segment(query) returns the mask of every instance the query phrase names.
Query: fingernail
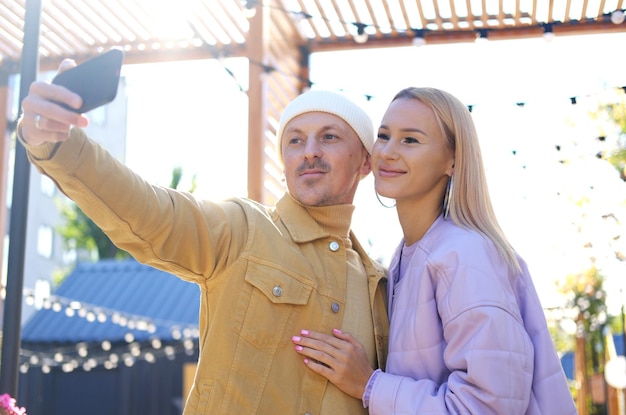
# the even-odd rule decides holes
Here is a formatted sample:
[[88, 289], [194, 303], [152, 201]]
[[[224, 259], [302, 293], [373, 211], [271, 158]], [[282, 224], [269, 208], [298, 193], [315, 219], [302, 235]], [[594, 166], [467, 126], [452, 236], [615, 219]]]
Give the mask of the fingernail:
[[292, 341], [297, 342], [301, 341], [301, 337], [297, 336], [292, 336]]
[[338, 334], [342, 334], [342, 331], [338, 329], [333, 329], [333, 332]]
[[296, 347], [295, 345], [295, 350], [298, 351], [302, 351], [303, 349], [303, 347], [299, 345], [297, 345]]
[[307, 330], [303, 330], [305, 329], [301, 330], [301, 334], [306, 336], [309, 335], [309, 331]]
[[305, 358], [304, 361], [305, 364], [308, 364], [309, 363], [309, 359], [307, 358]]

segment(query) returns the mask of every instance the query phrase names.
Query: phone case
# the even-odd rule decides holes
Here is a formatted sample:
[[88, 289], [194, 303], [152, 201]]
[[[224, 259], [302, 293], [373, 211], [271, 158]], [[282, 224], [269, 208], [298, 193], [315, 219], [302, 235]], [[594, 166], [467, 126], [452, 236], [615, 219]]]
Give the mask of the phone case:
[[98, 56], [88, 60], [74, 67], [55, 76], [52, 83], [64, 86], [82, 97], [83, 102], [81, 108], [77, 109], [63, 105], [64, 107], [78, 113], [84, 113], [113, 101], [117, 94], [123, 57], [123, 51], [118, 49], [113, 49]]

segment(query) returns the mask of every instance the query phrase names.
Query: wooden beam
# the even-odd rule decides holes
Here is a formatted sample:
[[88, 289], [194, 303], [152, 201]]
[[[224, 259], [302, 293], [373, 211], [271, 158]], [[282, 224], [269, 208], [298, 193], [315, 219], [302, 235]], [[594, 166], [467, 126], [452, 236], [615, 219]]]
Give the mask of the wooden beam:
[[[319, 41], [309, 43], [310, 53], [329, 51], [406, 46], [411, 46], [413, 38], [412, 33], [408, 33], [403, 36], [376, 38], [371, 36], [365, 44], [356, 44], [351, 37], [339, 39], [332, 42]], [[553, 26], [555, 36], [565, 36], [619, 33], [626, 32], [626, 24], [616, 25], [610, 22], [598, 22], [594, 23], [574, 23]], [[476, 32], [471, 30], [461, 31], [442, 31], [426, 32], [425, 38], [427, 45], [475, 42]], [[488, 32], [488, 40], [508, 40], [528, 38], [537, 38], [543, 36], [543, 28], [538, 26], [496, 29]]]
[[[248, 114], [248, 182], [247, 186], [249, 198], [262, 203], [264, 199], [264, 133], [266, 129], [266, 91], [265, 70], [263, 66], [258, 64], [249, 64]], [[264, 6], [268, 0], [263, 0], [261, 4], [256, 5], [256, 13], [250, 20], [250, 27], [246, 43], [246, 55], [251, 62], [264, 63], [265, 59], [268, 39], [267, 35], [270, 9]]]

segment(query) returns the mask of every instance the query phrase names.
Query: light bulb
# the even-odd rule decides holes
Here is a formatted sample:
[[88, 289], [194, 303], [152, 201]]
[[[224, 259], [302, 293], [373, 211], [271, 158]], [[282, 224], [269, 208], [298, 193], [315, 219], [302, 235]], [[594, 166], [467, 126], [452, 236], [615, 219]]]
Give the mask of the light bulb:
[[241, 0], [241, 1], [243, 8], [243, 13], [246, 18], [249, 19], [253, 18], [256, 14], [256, 1], [254, 0]]
[[368, 34], [366, 33], [360, 33], [353, 36], [355, 42], [359, 44], [363, 44], [367, 42], [368, 38]]
[[413, 38], [412, 42], [413, 46], [418, 47], [424, 46], [426, 43], [426, 41], [423, 34], [418, 34]]
[[611, 22], [617, 25], [622, 24], [625, 20], [625, 14], [623, 10], [615, 10], [611, 15]]
[[546, 24], [543, 25], [544, 30], [543, 37], [546, 42], [550, 42], [554, 39], [555, 35], [551, 24], [546, 23]]
[[366, 43], [368, 39], [368, 35], [365, 31], [366, 24], [362, 23], [354, 23], [354, 25], [357, 29], [357, 34], [353, 36], [354, 41], [359, 44], [361, 44]]
[[477, 34], [476, 37], [475, 42], [478, 43], [483, 43], [487, 41], [488, 39], [488, 33], [487, 29], [480, 29]]

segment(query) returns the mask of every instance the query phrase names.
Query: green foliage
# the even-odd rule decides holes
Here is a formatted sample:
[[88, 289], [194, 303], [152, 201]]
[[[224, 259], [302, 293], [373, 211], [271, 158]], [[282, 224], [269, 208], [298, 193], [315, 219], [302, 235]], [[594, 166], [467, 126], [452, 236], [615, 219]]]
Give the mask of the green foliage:
[[[172, 174], [172, 178], [169, 187], [173, 189], [177, 189], [180, 184], [183, 175], [183, 171], [182, 167], [178, 166], [173, 169]], [[197, 187], [197, 175], [193, 174], [191, 181], [191, 186], [189, 190], [190, 193], [194, 193]]]
[[69, 250], [73, 249], [87, 252], [93, 260], [112, 258], [121, 259], [130, 257], [128, 253], [116, 247], [105, 233], [74, 203], [70, 203], [59, 207], [61, 215], [65, 218], [65, 222], [63, 225], [56, 227], [56, 231], [63, 237], [65, 248]]
[[582, 318], [584, 331], [589, 334], [594, 342], [592, 343], [602, 342], [602, 331], [604, 326], [607, 322], [606, 307], [606, 292], [603, 287], [604, 278], [595, 266], [581, 273], [568, 275], [561, 289], [564, 293], [568, 294], [568, 306], [576, 310]]
[[591, 118], [599, 122], [600, 136], [605, 137], [614, 130], [618, 137], [616, 148], [603, 152], [602, 157], [605, 159], [619, 171], [621, 179], [626, 181], [626, 92], [622, 91], [617, 100], [617, 101], [606, 104], [600, 104], [597, 110], [590, 114]]

